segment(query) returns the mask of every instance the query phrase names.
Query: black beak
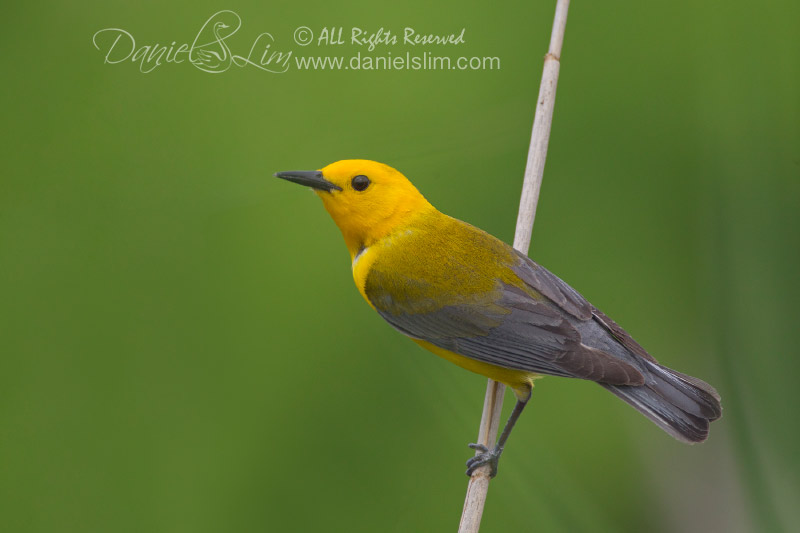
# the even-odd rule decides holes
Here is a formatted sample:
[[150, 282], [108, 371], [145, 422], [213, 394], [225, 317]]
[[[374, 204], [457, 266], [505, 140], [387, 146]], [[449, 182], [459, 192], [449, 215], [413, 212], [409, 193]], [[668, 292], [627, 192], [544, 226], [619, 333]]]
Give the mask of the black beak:
[[330, 192], [334, 190], [342, 191], [342, 188], [324, 179], [321, 171], [288, 171], [275, 173], [274, 176], [283, 179], [316, 189]]

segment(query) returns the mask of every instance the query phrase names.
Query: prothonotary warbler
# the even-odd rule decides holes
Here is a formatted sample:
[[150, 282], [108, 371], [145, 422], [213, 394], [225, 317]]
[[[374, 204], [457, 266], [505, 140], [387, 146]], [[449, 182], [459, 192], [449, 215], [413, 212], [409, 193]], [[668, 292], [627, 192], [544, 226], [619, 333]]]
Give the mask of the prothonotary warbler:
[[533, 380], [543, 374], [592, 380], [627, 402], [676, 439], [690, 444], [707, 439], [710, 422], [721, 416], [720, 396], [708, 383], [660, 365], [629, 334], [558, 277], [502, 241], [473, 226], [443, 214], [430, 204], [403, 174], [389, 166], [369, 160], [341, 160], [316, 171], [279, 172], [275, 176], [313, 188], [342, 233], [351, 257], [354, 281], [362, 296], [390, 325], [426, 349], [466, 369], [508, 385], [518, 400], [494, 449], [469, 444], [479, 452], [468, 461], [468, 476], [480, 465], [490, 464], [492, 477], [510, 432], [531, 395]]

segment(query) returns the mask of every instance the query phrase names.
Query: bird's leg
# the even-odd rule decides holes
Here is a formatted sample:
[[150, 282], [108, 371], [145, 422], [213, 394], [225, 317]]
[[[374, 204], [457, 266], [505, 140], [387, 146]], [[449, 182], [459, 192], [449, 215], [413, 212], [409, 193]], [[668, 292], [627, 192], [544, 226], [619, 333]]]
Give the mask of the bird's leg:
[[485, 446], [481, 444], [470, 443], [468, 446], [476, 451], [480, 452], [466, 462], [467, 467], [466, 475], [471, 476], [476, 469], [487, 464], [491, 466], [490, 475], [492, 479], [497, 473], [499, 458], [502, 453], [507, 440], [516, 422], [530, 398], [530, 394], [523, 400], [518, 399], [510, 416], [494, 448], [490, 450]]

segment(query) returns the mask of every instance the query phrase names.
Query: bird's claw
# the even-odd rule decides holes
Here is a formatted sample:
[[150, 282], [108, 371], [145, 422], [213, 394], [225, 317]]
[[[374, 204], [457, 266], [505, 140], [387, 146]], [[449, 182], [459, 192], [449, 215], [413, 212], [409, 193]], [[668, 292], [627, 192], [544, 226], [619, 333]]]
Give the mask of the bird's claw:
[[470, 443], [469, 442], [468, 447], [479, 452], [484, 453], [488, 452], [489, 450], [487, 446], [481, 444], [475, 443]]
[[495, 449], [489, 450], [489, 448], [482, 444], [470, 443], [468, 446], [478, 452], [475, 456], [471, 458], [466, 462], [467, 468], [466, 475], [471, 477], [475, 470], [484, 465], [490, 465], [490, 478], [495, 477], [497, 473], [499, 458], [502, 450]]

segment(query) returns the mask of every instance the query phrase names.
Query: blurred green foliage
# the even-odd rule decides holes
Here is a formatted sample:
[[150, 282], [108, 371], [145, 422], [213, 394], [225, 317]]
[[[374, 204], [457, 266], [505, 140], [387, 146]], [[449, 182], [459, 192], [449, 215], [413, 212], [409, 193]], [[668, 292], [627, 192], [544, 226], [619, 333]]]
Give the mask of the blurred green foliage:
[[[389, 163], [404, 172], [438, 208], [510, 241], [554, 2], [295, 3], [276, 2], [62, 3], [8, 5], [0, 41], [4, 52], [2, 174], [0, 181], [0, 525], [6, 532], [97, 531], [452, 531], [457, 525], [466, 485], [463, 467], [478, 425], [486, 380], [445, 363], [398, 335], [364, 304], [352, 284], [348, 256], [338, 231], [313, 194], [270, 177], [274, 171], [318, 168], [337, 159], [362, 157]], [[493, 481], [483, 522], [485, 531], [781, 531], [798, 524], [798, 352], [796, 339], [800, 213], [800, 3], [576, 2], [570, 11], [552, 137], [531, 254], [612, 316], [664, 363], [717, 385], [726, 409], [706, 444], [690, 447], [676, 442], [598, 386], [554, 378], [540, 381]], [[91, 37], [101, 28], [124, 28], [142, 44], [191, 41], [205, 20], [219, 9], [235, 10], [244, 24], [230, 43], [241, 51], [263, 30], [275, 35], [275, 48], [301, 55], [355, 55], [358, 46], [300, 48], [291, 42], [295, 27], [335, 27], [465, 34], [465, 44], [436, 53], [501, 58], [500, 71], [297, 71], [273, 74], [246, 67], [211, 75], [186, 64], [167, 64], [145, 75], [133, 63], [105, 64]], [[401, 44], [374, 53], [409, 51]]]

